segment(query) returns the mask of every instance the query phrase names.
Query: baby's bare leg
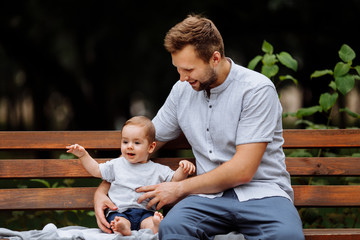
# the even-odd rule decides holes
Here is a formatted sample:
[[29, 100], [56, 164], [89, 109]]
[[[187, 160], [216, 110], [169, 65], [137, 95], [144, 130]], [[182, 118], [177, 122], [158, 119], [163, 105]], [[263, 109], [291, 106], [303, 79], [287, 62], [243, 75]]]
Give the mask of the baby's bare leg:
[[130, 236], [131, 234], [131, 225], [130, 221], [123, 217], [116, 216], [113, 221], [110, 222], [111, 227], [114, 232], [115, 233], [119, 233], [124, 236]]
[[163, 219], [163, 215], [159, 212], [155, 212], [154, 215], [155, 216], [149, 217], [145, 219], [141, 222], [140, 227], [142, 229], [151, 229], [155, 235], [159, 230], [159, 225], [160, 223]]

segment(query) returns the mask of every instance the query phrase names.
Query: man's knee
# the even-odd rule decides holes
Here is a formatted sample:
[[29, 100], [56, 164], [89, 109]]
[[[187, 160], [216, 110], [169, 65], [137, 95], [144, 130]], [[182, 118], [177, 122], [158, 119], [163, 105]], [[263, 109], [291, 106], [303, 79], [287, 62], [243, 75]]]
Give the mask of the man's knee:
[[182, 219], [182, 220], [176, 217], [168, 216], [167, 216], [160, 222], [159, 231], [159, 239], [163, 240], [174, 239], [183, 239], [185, 240], [198, 239], [195, 226], [192, 225]]

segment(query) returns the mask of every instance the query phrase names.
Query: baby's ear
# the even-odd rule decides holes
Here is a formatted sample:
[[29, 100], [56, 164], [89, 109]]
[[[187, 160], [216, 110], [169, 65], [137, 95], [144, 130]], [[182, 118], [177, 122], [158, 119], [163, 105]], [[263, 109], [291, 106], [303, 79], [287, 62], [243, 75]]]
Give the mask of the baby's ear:
[[153, 142], [149, 145], [149, 149], [148, 150], [149, 154], [150, 154], [154, 151], [156, 146], [156, 142], [155, 141]]

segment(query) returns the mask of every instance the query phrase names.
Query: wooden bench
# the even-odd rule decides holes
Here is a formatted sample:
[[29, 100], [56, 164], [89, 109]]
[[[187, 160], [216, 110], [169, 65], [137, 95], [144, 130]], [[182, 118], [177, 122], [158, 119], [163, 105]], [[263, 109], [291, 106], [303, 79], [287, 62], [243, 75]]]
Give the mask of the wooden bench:
[[[0, 156], [8, 156], [8, 154], [15, 154], [15, 158], [3, 157], [0, 161], [0, 179], [67, 178], [86, 178], [90, 176], [83, 168], [79, 160], [75, 159], [59, 159], [59, 153], [65, 153], [65, 146], [74, 143], [79, 143], [89, 150], [100, 150], [96, 153], [111, 151], [111, 158], [96, 158], [101, 163], [117, 156], [120, 152], [120, 131], [60, 131], [14, 132], [2, 131], [0, 135]], [[47, 209], [51, 210], [62, 209], [66, 210], [77, 209], [93, 209], [93, 195], [97, 186], [92, 187], [44, 188], [22, 188], [0, 189], [0, 215], [2, 210], [40, 210]], [[295, 204], [298, 208], [319, 207], [347, 207], [356, 208], [360, 207], [360, 185], [293, 185], [295, 196]], [[293, 177], [329, 177], [360, 176], [360, 157], [349, 157], [337, 156], [335, 157], [287, 157], [286, 162], [288, 170]], [[284, 148], [286, 152], [295, 149], [319, 148], [324, 149], [335, 148], [360, 148], [360, 129], [348, 129], [346, 130], [284, 130], [285, 143]], [[176, 140], [167, 144], [153, 160], [160, 163], [168, 165], [174, 169], [178, 166], [178, 161], [184, 158], [177, 155], [190, 147], [183, 136]], [[351, 228], [341, 229], [303, 229], [307, 240], [328, 239], [360, 239], [360, 229]], [[186, 158], [194, 161], [192, 157]]]

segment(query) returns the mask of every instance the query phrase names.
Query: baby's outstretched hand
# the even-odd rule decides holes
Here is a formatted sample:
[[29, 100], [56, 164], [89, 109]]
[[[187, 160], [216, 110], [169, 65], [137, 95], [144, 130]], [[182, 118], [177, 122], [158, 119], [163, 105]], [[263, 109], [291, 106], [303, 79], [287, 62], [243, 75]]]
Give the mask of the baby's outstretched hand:
[[67, 146], [65, 147], [69, 150], [66, 152], [73, 154], [79, 158], [83, 157], [86, 153], [86, 151], [81, 145], [77, 144], [72, 144], [74, 145]]
[[195, 173], [196, 169], [195, 165], [191, 162], [187, 160], [181, 160], [179, 163], [179, 167], [181, 167], [182, 168], [184, 173], [186, 173], [190, 175], [194, 173]]

